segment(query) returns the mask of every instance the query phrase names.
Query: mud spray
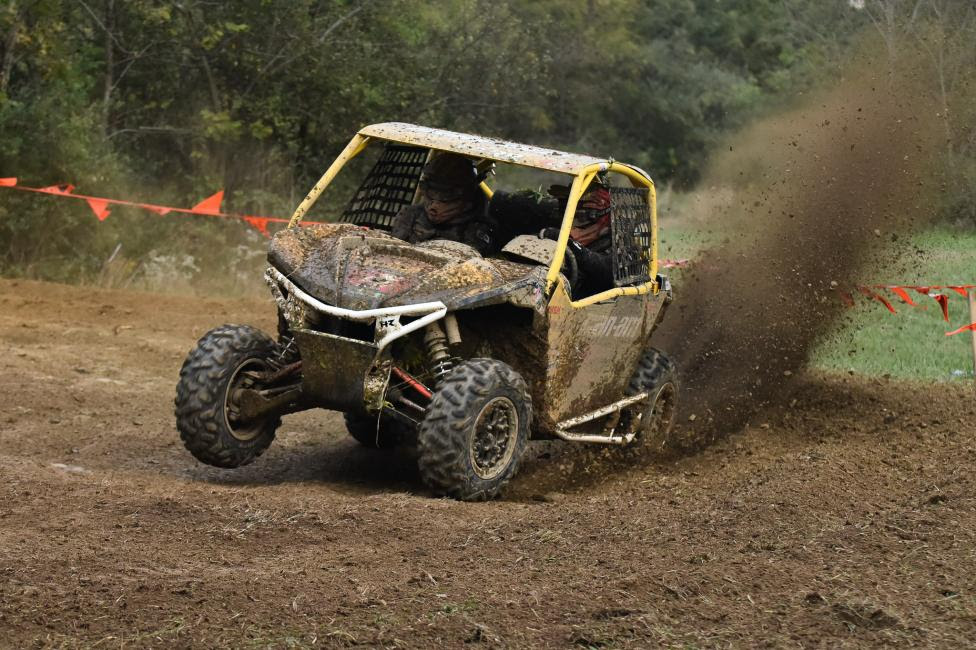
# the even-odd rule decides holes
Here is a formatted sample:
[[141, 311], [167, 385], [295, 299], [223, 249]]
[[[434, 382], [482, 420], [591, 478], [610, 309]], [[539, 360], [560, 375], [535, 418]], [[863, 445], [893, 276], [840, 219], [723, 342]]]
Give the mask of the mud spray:
[[676, 357], [684, 380], [684, 414], [679, 429], [680, 441], [690, 447], [738, 429], [754, 415], [783, 398], [814, 346], [834, 327], [845, 309], [834, 288], [864, 280], [871, 270], [908, 255], [906, 235], [935, 217], [934, 197], [941, 186], [939, 152], [944, 142], [938, 113], [924, 73], [910, 66], [893, 78], [885, 65], [864, 67], [815, 97], [807, 106], [756, 124], [734, 138], [725, 152], [715, 158], [704, 187], [726, 188], [724, 204], [704, 219], [727, 235], [721, 244], [703, 252], [690, 276], [684, 278], [674, 305], [655, 342]]
[[[653, 342], [676, 359], [681, 374], [681, 410], [676, 434], [678, 446], [691, 450], [737, 430], [790, 395], [791, 385], [818, 341], [835, 327], [845, 309], [834, 288], [867, 278], [873, 269], [909, 255], [906, 235], [929, 222], [936, 213], [932, 199], [942, 186], [940, 153], [945, 137], [928, 77], [916, 67], [903, 67], [895, 78], [885, 63], [854, 69], [831, 88], [813, 93], [803, 106], [758, 122], [736, 135], [714, 159], [698, 193], [709, 214], [681, 216], [724, 234], [721, 243], [706, 250], [674, 287], [676, 298]], [[578, 449], [552, 452], [562, 477], [529, 479], [528, 491], [560, 490], [559, 480], [582, 488], [622, 469], [612, 450]]]

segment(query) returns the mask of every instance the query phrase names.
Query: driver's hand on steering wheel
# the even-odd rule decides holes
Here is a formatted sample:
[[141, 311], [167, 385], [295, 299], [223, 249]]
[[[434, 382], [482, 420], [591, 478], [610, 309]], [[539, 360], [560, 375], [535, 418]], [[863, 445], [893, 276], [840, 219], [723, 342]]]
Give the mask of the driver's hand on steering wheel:
[[[562, 274], [566, 277], [570, 285], [575, 284], [578, 279], [580, 271], [580, 263], [586, 254], [585, 249], [576, 241], [571, 238], [567, 242], [566, 252], [561, 269]], [[547, 227], [540, 231], [539, 235], [540, 239], [545, 239], [558, 240], [560, 229], [553, 227]]]

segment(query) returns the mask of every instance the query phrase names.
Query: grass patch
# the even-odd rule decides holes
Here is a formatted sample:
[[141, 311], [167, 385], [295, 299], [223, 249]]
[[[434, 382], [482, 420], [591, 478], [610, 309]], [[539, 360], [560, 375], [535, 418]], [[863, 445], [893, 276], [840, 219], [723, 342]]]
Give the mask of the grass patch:
[[[970, 336], [967, 332], [948, 338], [944, 333], [970, 323], [967, 300], [954, 292], [948, 292], [950, 323], [945, 323], [935, 300], [910, 292], [918, 307], [903, 304], [895, 295], [886, 292], [885, 297], [891, 301], [897, 312], [893, 315], [879, 303], [860, 296], [855, 297], [855, 305], [811, 353], [810, 366], [821, 370], [929, 381], [970, 380], [973, 367]], [[874, 284], [935, 285], [976, 284], [976, 233], [944, 227], [929, 230], [895, 244], [907, 253], [889, 267], [868, 271], [866, 280]], [[720, 241], [724, 235], [719, 231], [705, 231], [669, 218], [660, 227], [660, 257], [667, 259], [694, 258], [704, 249]], [[682, 294], [681, 269], [669, 269], [676, 288], [676, 301], [686, 299]]]
[[699, 226], [693, 226], [675, 219], [665, 219], [659, 225], [659, 258], [671, 260], [694, 259], [701, 250], [719, 242], [723, 236], [721, 232], [710, 230], [704, 230]]
[[[948, 292], [950, 323], [945, 323], [935, 301], [919, 294], [916, 301], [919, 307], [905, 305], [891, 295], [886, 295], [898, 312], [892, 315], [879, 303], [859, 298], [841, 325], [827, 336], [811, 355], [811, 366], [831, 371], [853, 371], [860, 374], [885, 375], [907, 379], [946, 381], [971, 378], [972, 368], [971, 338], [968, 332], [947, 338], [944, 333], [970, 322], [967, 300], [954, 292]], [[915, 253], [911, 265], [901, 264], [897, 277], [876, 277], [877, 284], [976, 284], [976, 233], [936, 228], [914, 237], [908, 244]]]

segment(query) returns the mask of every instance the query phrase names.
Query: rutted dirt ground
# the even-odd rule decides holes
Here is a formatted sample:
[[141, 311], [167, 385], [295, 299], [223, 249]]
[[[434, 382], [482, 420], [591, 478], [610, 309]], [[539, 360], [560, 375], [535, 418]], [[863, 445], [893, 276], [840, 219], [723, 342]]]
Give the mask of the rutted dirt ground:
[[173, 426], [172, 401], [179, 365], [201, 333], [222, 322], [245, 322], [272, 329], [270, 303], [186, 298], [0, 280], [0, 644], [12, 646], [171, 646], [562, 647], [907, 645], [949, 647], [967, 645], [976, 637], [976, 429], [971, 388], [951, 385], [917, 386], [843, 377], [797, 379], [790, 407], [764, 412], [741, 431], [696, 454], [625, 463], [552, 443], [532, 445], [523, 472], [500, 502], [470, 504], [430, 498], [419, 482], [410, 454], [361, 450], [344, 432], [339, 416], [323, 412], [288, 417], [268, 454], [244, 469], [224, 472], [200, 465], [183, 449]]

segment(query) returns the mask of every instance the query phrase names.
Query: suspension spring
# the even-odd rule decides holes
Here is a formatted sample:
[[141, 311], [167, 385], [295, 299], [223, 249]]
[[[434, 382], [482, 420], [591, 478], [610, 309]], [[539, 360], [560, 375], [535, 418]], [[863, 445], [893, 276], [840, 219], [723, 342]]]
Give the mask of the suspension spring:
[[446, 335], [439, 324], [435, 322], [427, 326], [424, 339], [435, 385], [454, 368], [454, 362], [450, 354]]

